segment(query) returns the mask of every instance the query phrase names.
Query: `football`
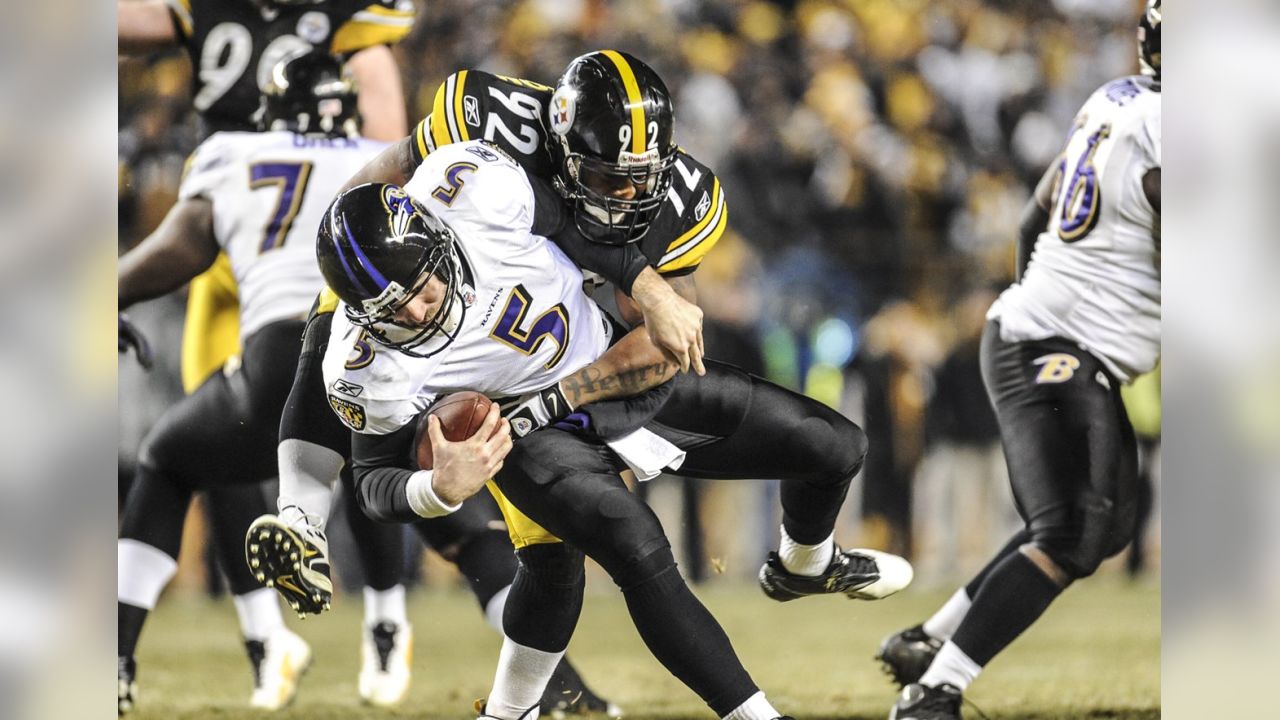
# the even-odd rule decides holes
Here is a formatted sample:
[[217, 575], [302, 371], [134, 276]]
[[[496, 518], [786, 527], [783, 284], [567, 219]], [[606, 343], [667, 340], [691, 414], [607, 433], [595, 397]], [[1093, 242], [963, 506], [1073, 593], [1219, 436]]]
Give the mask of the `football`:
[[414, 443], [414, 454], [418, 469], [433, 469], [433, 451], [427, 429], [429, 416], [436, 415], [440, 420], [444, 437], [448, 440], [456, 442], [471, 437], [480, 428], [492, 404], [491, 400], [480, 393], [469, 391], [462, 391], [445, 396], [436, 402], [419, 416]]

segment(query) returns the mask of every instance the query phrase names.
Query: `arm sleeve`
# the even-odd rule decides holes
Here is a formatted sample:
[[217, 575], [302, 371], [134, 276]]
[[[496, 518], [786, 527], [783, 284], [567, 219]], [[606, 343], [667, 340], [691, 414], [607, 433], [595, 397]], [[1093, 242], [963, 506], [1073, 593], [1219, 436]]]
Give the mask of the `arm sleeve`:
[[598, 436], [607, 441], [619, 438], [634, 432], [648, 423], [662, 410], [674, 390], [674, 383], [670, 381], [635, 396], [588, 404], [576, 410], [589, 416], [591, 430]]
[[332, 53], [346, 56], [366, 48], [378, 45], [393, 45], [405, 37], [413, 27], [416, 13], [412, 0], [375, 0], [356, 10], [351, 17], [339, 26], [332, 38], [330, 49]]
[[636, 243], [619, 246], [608, 245], [589, 240], [570, 222], [561, 232], [551, 238], [569, 258], [582, 268], [596, 273], [611, 282], [629, 296], [635, 280], [648, 264], [643, 253]]
[[371, 435], [356, 433], [352, 437], [353, 470], [358, 503], [364, 513], [373, 520], [380, 522], [411, 522], [421, 519], [409, 505], [406, 486], [414, 471], [409, 469], [412, 444], [415, 433], [415, 425], [411, 423], [388, 435]]

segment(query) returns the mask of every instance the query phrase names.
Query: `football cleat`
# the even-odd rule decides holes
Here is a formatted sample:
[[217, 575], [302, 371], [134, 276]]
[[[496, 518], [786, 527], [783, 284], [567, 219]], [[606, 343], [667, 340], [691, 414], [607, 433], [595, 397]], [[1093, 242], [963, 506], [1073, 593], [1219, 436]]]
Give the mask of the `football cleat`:
[[585, 683], [567, 658], [562, 658], [553, 673], [542, 696], [540, 703], [541, 713], [546, 716], [559, 719], [572, 715], [604, 715], [611, 718], [621, 718], [623, 714], [621, 708], [595, 694]]
[[809, 595], [842, 593], [853, 599], [873, 600], [887, 597], [905, 588], [913, 579], [913, 569], [908, 561], [898, 556], [870, 549], [842, 550], [837, 546], [831, 562], [823, 573], [815, 576], [797, 575], [785, 569], [777, 552], [771, 552], [759, 574], [759, 583], [765, 595], [782, 603]]
[[945, 642], [925, 633], [921, 625], [917, 625], [884, 638], [874, 658], [881, 662], [885, 672], [891, 676], [900, 688], [919, 681]]
[[118, 661], [118, 716], [122, 716], [132, 711], [138, 691], [136, 679], [136, 661], [131, 657], [119, 656]]
[[889, 713], [889, 720], [962, 720], [961, 712], [962, 694], [958, 689], [948, 684], [932, 687], [919, 684], [910, 684], [905, 687]]
[[298, 682], [310, 665], [312, 653], [309, 645], [300, 637], [286, 628], [280, 628], [265, 641], [246, 641], [245, 645], [252, 666], [254, 687], [249, 706], [260, 709], [277, 710], [290, 704], [296, 695]]
[[303, 520], [294, 525], [287, 524], [277, 516], [268, 514], [257, 518], [251, 525], [246, 535], [245, 548], [246, 560], [255, 578], [267, 587], [274, 587], [301, 619], [310, 614], [318, 614], [330, 608], [333, 589], [330, 573], [327, 540], [323, 531]]
[[411, 676], [412, 642], [412, 627], [407, 624], [381, 622], [371, 627], [365, 625], [362, 644], [362, 666], [358, 680], [358, 688], [361, 699], [370, 704], [381, 707], [391, 707], [400, 703], [407, 694]]

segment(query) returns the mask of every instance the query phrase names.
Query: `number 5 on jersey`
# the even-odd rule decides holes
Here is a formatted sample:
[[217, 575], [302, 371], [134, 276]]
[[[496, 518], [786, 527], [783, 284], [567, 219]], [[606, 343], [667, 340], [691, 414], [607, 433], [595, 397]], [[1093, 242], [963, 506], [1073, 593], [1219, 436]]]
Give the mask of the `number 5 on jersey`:
[[564, 305], [559, 303], [541, 314], [527, 329], [523, 328], [525, 317], [531, 304], [531, 297], [523, 285], [518, 285], [510, 292], [506, 305], [489, 336], [527, 355], [533, 355], [540, 347], [543, 341], [549, 339], [559, 345], [556, 352], [543, 367], [550, 370], [562, 360], [569, 343], [569, 315]]

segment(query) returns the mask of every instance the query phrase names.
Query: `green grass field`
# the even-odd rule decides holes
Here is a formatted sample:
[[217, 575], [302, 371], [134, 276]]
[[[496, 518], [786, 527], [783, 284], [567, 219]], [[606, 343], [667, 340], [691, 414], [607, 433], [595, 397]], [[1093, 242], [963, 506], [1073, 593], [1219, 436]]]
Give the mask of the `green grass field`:
[[[1156, 582], [1130, 585], [1103, 576], [1070, 590], [1029, 633], [993, 662], [968, 695], [991, 718], [1060, 720], [1082, 718], [1159, 718], [1160, 601]], [[910, 593], [872, 604], [822, 596], [782, 605], [766, 600], [755, 587], [714, 585], [698, 593], [726, 628], [747, 668], [779, 709], [801, 718], [885, 718], [895, 691], [871, 657], [882, 635], [921, 620], [945, 598], [945, 594]], [[472, 718], [472, 700], [483, 696], [491, 682], [500, 638], [486, 626], [469, 595], [457, 590], [431, 590], [412, 596], [409, 615], [415, 626], [414, 682], [409, 699], [398, 711], [373, 710], [357, 701], [359, 598], [340, 597], [332, 614], [290, 624], [312, 643], [316, 657], [295, 704], [285, 712], [260, 716], [307, 720], [359, 720], [391, 717]], [[145, 632], [138, 657], [141, 689], [136, 720], [258, 717], [246, 708], [250, 678], [231, 604], [166, 597]], [[713, 714], [651, 658], [633, 629], [619, 594], [594, 579], [570, 655], [593, 688], [622, 705], [631, 718], [710, 718]]]

